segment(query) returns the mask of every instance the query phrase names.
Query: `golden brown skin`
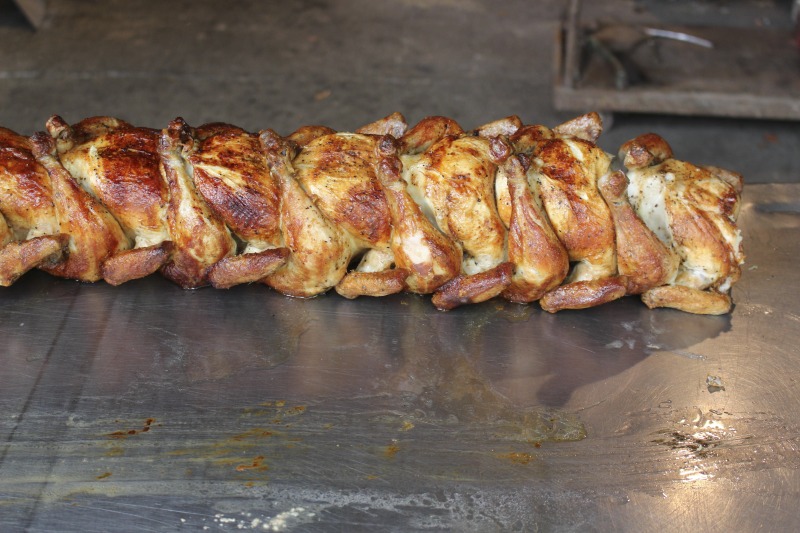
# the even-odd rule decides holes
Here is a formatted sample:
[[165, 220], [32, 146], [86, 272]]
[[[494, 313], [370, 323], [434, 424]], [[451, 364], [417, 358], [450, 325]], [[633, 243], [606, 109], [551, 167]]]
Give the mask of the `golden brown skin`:
[[131, 242], [116, 220], [99, 201], [82, 189], [62, 165], [57, 157], [56, 140], [46, 133], [40, 131], [31, 138], [32, 151], [37, 160], [46, 170], [50, 178], [52, 190], [52, 197], [59, 224], [59, 232], [69, 235], [68, 254], [65, 260], [52, 265], [43, 265], [43, 269], [56, 276], [92, 282], [102, 279], [102, 265], [105, 260], [116, 253], [130, 248]]
[[16, 240], [23, 240], [34, 236], [58, 234], [59, 230], [57, 215], [52, 197], [52, 189], [48, 173], [36, 160], [33, 154], [30, 139], [5, 128], [0, 128], [0, 209]]
[[69, 236], [63, 234], [35, 237], [22, 241], [14, 241], [12, 231], [0, 212], [0, 286], [8, 287], [12, 284], [23, 274], [35, 267], [47, 262], [52, 263], [61, 259], [68, 243]]
[[53, 204], [49, 177], [46, 171], [34, 158], [29, 139], [4, 128], [0, 128], [0, 286], [9, 286], [27, 271], [45, 263], [54, 263], [63, 257], [69, 237], [59, 233], [59, 226], [55, 208]]
[[642, 298], [648, 306], [671, 307], [693, 313], [721, 314], [730, 311], [731, 301], [727, 294], [740, 275], [744, 256], [741, 246], [741, 235], [735, 224], [739, 209], [742, 178], [738, 174], [714, 167], [699, 167], [673, 158], [671, 147], [656, 134], [646, 134], [623, 144], [620, 157], [627, 163], [629, 181], [628, 194], [637, 213], [659, 239], [679, 257], [680, 261], [676, 274], [662, 286], [643, 293]]
[[259, 280], [290, 296], [311, 297], [333, 287], [347, 299], [363, 295], [383, 296], [404, 290], [433, 294], [433, 305], [445, 310], [499, 296], [518, 303], [539, 300], [545, 311], [592, 307], [629, 294], [640, 294], [648, 307], [667, 306], [695, 313], [724, 313], [731, 309], [730, 286], [738, 280], [744, 258], [736, 222], [743, 179], [733, 171], [675, 161], [670, 146], [656, 134], [645, 134], [624, 144], [621, 154], [629, 173], [610, 172], [610, 157], [594, 144], [603, 129], [598, 114], [589, 113], [555, 127], [525, 126], [513, 115], [468, 132], [446, 117], [428, 117], [410, 130], [397, 112], [347, 134], [322, 126], [304, 126], [284, 139], [268, 130], [257, 136], [229, 124], [215, 123], [192, 129], [178, 118], [163, 132], [133, 126], [114, 117], [94, 117], [70, 126], [56, 115], [47, 122], [48, 132], [28, 139], [0, 127], [0, 285], [9, 285], [36, 265], [58, 275], [117, 284], [161, 270], [164, 275], [186, 288], [210, 283], [219, 288]]
[[169, 261], [162, 269], [162, 274], [184, 288], [193, 288], [208, 285], [208, 269], [219, 261], [236, 253], [236, 244], [227, 227], [209, 208], [196, 190], [192, 177], [192, 166], [188, 160], [193, 141], [190, 130], [184, 121], [179, 118], [172, 121], [167, 129], [162, 131], [159, 138], [158, 147], [161, 163], [161, 171], [169, 190], [166, 218], [169, 235], [174, 247]]
[[[413, 197], [442, 232], [459, 244], [464, 253], [462, 261], [462, 276], [482, 275], [471, 282], [466, 279], [451, 282], [442, 287], [432, 301], [441, 309], [451, 309], [460, 303], [484, 301], [488, 294], [501, 292], [510, 284], [505, 250], [506, 228], [498, 212], [494, 191], [498, 165], [508, 157], [511, 148], [500, 138], [448, 133], [462, 130], [454, 122], [443, 117], [430, 117], [419, 124], [400, 140], [400, 145], [406, 152], [402, 157], [404, 172], [403, 176]], [[491, 134], [513, 132], [519, 125], [518, 117], [508, 117], [484, 126], [475, 131]], [[467, 296], [472, 286], [473, 296]]]
[[392, 217], [383, 188], [375, 173], [378, 160], [378, 144], [382, 138], [378, 135], [402, 134], [407, 126], [401, 114], [396, 113], [359, 129], [357, 133], [336, 133], [319, 136], [306, 144], [292, 162], [296, 178], [325, 217], [344, 232], [349, 243], [351, 257], [363, 256], [356, 269], [346, 274], [335, 288], [340, 295], [351, 298], [361, 295], [381, 296], [402, 291], [405, 287], [403, 281], [409, 273], [402, 269], [392, 272], [395, 261], [392, 246]]
[[569, 269], [569, 259], [567, 251], [556, 235], [540, 203], [537, 181], [528, 181], [522, 160], [525, 156], [519, 155], [508, 158], [501, 166], [497, 181], [505, 183], [510, 209], [506, 223], [508, 227], [507, 252], [509, 261], [514, 264], [514, 273], [509, 286], [503, 293], [503, 297], [513, 302], [526, 303], [538, 300], [547, 292], [557, 287], [567, 276]]
[[[601, 196], [597, 186], [598, 179], [609, 172], [611, 158], [590, 139], [596, 139], [603, 127], [595, 113], [574, 119], [551, 130], [541, 126], [525, 127], [511, 139], [516, 151], [529, 155], [532, 159], [529, 181], [538, 183], [545, 211], [559, 239], [567, 249], [570, 261], [576, 263], [564, 285], [543, 296], [540, 302], [545, 311], [554, 312], [563, 309], [577, 309], [592, 306], [592, 293], [596, 298], [596, 305], [608, 302], [613, 297], [620, 297], [625, 294], [625, 279], [617, 275], [614, 226], [609, 208]], [[579, 282], [575, 288], [569, 286]]]
[[325, 126], [315, 125], [303, 126], [284, 138], [291, 143], [294, 143], [298, 148], [302, 148], [315, 139], [321, 136], [335, 134], [336, 130]]
[[268, 285], [285, 294], [298, 297], [312, 297], [324, 292], [337, 284], [345, 275], [351, 256], [350, 242], [345, 233], [327, 219], [296, 179], [291, 159], [294, 154], [294, 148], [272, 130], [261, 131], [259, 138], [269, 167], [280, 184], [281, 196], [281, 228], [286, 248], [290, 251], [285, 263], [265, 280]]
[[218, 123], [204, 125], [192, 131], [194, 142], [186, 157], [193, 169], [193, 180], [197, 191], [211, 210], [238, 238], [243, 244], [241, 254], [224, 258], [209, 268], [209, 280], [215, 288], [228, 288], [237, 284], [253, 282], [264, 279], [282, 265], [288, 255], [288, 250], [282, 247], [282, 237], [280, 225], [280, 191], [278, 181], [272, 175], [264, 158], [258, 136], [231, 125]]
[[391, 246], [397, 270], [406, 273], [405, 284], [409, 291], [421, 294], [429, 294], [460, 274], [462, 253], [460, 248], [454, 241], [443, 234], [423, 213], [420, 207], [411, 197], [401, 176], [401, 163], [396, 153], [396, 144], [391, 140], [385, 137], [378, 145], [379, 162], [377, 168], [377, 175], [385, 193], [392, 220]]
[[404, 135], [407, 129], [407, 122], [402, 114], [396, 112], [372, 123], [363, 126], [357, 129], [354, 133], [380, 136], [389, 135], [395, 138], [399, 138]]
[[61, 163], [81, 187], [103, 204], [134, 242], [133, 249], [120, 252], [108, 258], [102, 266], [102, 276], [109, 284], [116, 285], [152, 274], [169, 260], [168, 232], [166, 222], [167, 188], [159, 169], [160, 161], [157, 148], [159, 131], [148, 128], [139, 128], [112, 117], [91, 117], [71, 126], [55, 114], [47, 122], [47, 130], [56, 141]]

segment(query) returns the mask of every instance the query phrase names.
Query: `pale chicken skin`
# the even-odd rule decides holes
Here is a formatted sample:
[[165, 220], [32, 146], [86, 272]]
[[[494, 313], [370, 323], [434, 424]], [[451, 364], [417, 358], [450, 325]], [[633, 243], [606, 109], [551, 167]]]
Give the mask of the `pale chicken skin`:
[[91, 117], [71, 126], [56, 114], [47, 121], [47, 130], [56, 141], [60, 162], [77, 183], [108, 210], [133, 242], [133, 247], [117, 253], [106, 259], [102, 267], [102, 275], [106, 282], [116, 285], [154, 273], [167, 262], [172, 248], [166, 223], [166, 209], [168, 201], [168, 190], [159, 170], [160, 160], [157, 147], [159, 130], [137, 127], [112, 117]]
[[650, 307], [670, 307], [698, 314], [721, 314], [729, 312], [732, 304], [729, 293], [731, 286], [739, 279], [744, 258], [741, 243], [741, 234], [735, 223], [739, 212], [742, 178], [738, 174], [714, 167], [702, 167], [674, 159], [669, 145], [657, 135], [645, 134], [624, 144], [620, 156], [628, 169], [629, 184], [627, 191], [634, 209], [651, 230], [679, 259], [678, 267], [664, 285], [650, 289], [642, 294], [643, 301]]

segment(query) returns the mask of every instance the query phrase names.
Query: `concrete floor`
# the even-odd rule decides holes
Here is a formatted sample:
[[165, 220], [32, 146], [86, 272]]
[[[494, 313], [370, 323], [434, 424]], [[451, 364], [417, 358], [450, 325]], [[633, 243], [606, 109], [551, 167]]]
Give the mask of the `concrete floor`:
[[[401, 0], [396, 2], [364, 0], [241, 1], [222, 4], [209, 0], [161, 2], [153, 0], [88, 2], [76, 0], [50, 1], [45, 26], [35, 33], [10, 0], [0, 2], [0, 125], [28, 134], [42, 128], [49, 115], [57, 113], [72, 123], [88, 115], [114, 115], [140, 125], [162, 127], [175, 116], [182, 116], [192, 125], [214, 120], [233, 123], [253, 131], [268, 127], [285, 134], [304, 124], [324, 124], [344, 131], [398, 110], [412, 123], [427, 115], [441, 114], [453, 117], [467, 128], [514, 113], [525, 121], [554, 125], [571, 116], [552, 109], [553, 37], [567, 5], [564, 0]], [[790, 122], [632, 115], [616, 115], [613, 127], [602, 136], [600, 144], [613, 153], [622, 141], [652, 130], [666, 137], [680, 158], [699, 163], [725, 166], [743, 173], [748, 183], [800, 181], [800, 124]], [[585, 17], [740, 26], [763, 25], [788, 26], [788, 1], [729, 2], [703, 1], [607, 0], [587, 3]]]

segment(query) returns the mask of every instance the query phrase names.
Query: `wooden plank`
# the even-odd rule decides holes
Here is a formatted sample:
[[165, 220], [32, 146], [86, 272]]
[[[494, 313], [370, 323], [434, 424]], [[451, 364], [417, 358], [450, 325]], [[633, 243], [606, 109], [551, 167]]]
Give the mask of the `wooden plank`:
[[[626, 57], [641, 70], [644, 80], [625, 89], [617, 89], [614, 84], [614, 71], [599, 57], [592, 57], [586, 64], [573, 88], [563, 83], [563, 76], [555, 76], [554, 103], [556, 109], [574, 111], [593, 109], [611, 112], [633, 112], [736, 117], [785, 120], [800, 120], [800, 70], [798, 66], [798, 53], [787, 36], [778, 30], [742, 28], [675, 28], [708, 39], [714, 43], [714, 49], [701, 49], [682, 43], [660, 41], [637, 47]], [[558, 69], [563, 73], [568, 70], [564, 53], [557, 50], [556, 59], [565, 62]], [[564, 47], [564, 39], [558, 39], [557, 46]]]

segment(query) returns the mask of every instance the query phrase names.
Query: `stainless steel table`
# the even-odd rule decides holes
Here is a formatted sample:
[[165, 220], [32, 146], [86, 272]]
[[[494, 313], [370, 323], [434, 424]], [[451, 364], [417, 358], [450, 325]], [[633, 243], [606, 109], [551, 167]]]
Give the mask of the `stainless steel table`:
[[741, 221], [748, 261], [741, 281], [734, 287], [735, 311], [727, 317], [701, 317], [670, 310], [649, 310], [633, 297], [591, 310], [548, 315], [539, 309], [495, 301], [446, 313], [436, 312], [427, 299], [410, 295], [349, 301], [332, 294], [310, 300], [292, 300], [260, 286], [183, 291], [156, 276], [117, 287], [79, 284], [32, 272], [0, 296], [0, 531], [169, 531], [173, 530], [366, 531], [704, 530], [797, 529], [800, 524], [800, 393], [800, 273], [800, 185], [747, 186]]

